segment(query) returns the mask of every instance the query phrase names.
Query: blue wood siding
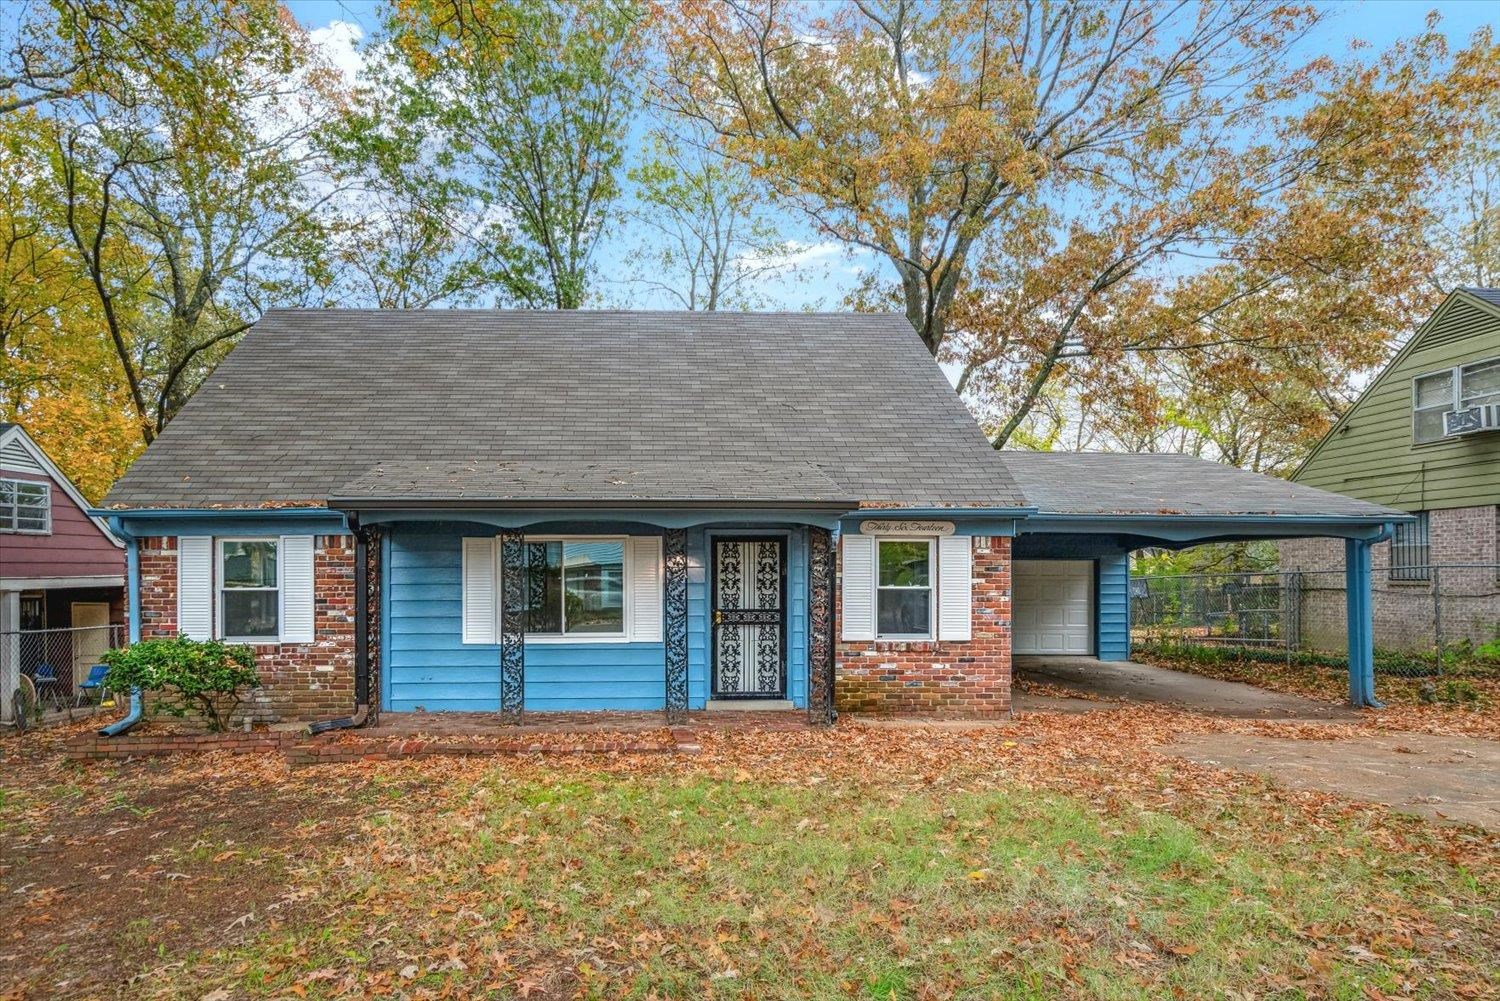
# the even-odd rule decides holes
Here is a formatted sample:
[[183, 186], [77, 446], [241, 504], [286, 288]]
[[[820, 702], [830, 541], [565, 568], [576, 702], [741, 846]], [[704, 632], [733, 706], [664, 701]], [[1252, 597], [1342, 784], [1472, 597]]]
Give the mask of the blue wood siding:
[[[496, 711], [499, 706], [499, 645], [461, 642], [461, 539], [493, 531], [477, 525], [416, 523], [393, 526], [385, 544], [382, 705], [392, 711]], [[525, 707], [531, 710], [657, 710], [664, 706], [664, 648], [662, 643], [532, 643], [527, 644], [525, 667]], [[689, 529], [688, 627], [690, 708], [701, 709], [709, 696], [709, 601], [707, 577], [710, 531]], [[788, 693], [798, 706], [805, 705], [807, 666], [806, 532], [793, 529], [788, 539]]]
[[1128, 661], [1130, 650], [1129, 623], [1129, 554], [1101, 555], [1098, 560], [1097, 631], [1097, 648], [1099, 660], [1107, 661]]

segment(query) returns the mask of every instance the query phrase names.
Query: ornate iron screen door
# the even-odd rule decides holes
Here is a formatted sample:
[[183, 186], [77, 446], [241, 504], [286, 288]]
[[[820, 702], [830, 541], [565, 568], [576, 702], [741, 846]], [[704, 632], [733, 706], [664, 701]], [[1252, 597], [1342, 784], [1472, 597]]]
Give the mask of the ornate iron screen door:
[[714, 543], [712, 593], [712, 639], [714, 662], [713, 697], [718, 698], [784, 698], [786, 694], [786, 571], [784, 539], [716, 539]]

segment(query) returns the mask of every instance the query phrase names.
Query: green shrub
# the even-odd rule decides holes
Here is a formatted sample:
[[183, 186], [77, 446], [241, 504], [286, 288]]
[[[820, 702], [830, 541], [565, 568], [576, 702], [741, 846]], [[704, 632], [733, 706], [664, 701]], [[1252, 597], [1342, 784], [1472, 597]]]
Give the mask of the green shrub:
[[1420, 694], [1421, 700], [1425, 702], [1472, 708], [1482, 708], [1488, 703], [1484, 692], [1468, 681], [1460, 679], [1448, 679], [1438, 683], [1426, 682]]
[[109, 668], [103, 683], [112, 691], [122, 692], [137, 688], [157, 696], [152, 702], [152, 710], [183, 718], [191, 711], [200, 712], [213, 732], [223, 732], [241, 701], [243, 690], [260, 686], [252, 649], [244, 645], [229, 646], [219, 641], [200, 641], [180, 637], [145, 640], [126, 648], [107, 651], [102, 658]]

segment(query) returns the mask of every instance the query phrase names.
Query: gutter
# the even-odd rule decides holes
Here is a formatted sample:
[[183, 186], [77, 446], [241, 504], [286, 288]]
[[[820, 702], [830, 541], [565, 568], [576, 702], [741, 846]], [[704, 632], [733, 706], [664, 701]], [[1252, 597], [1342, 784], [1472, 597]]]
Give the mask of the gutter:
[[357, 516], [350, 512], [346, 519], [355, 538], [355, 710], [352, 716], [313, 722], [305, 730], [311, 736], [336, 730], [364, 727], [370, 721], [370, 672], [368, 642], [369, 615], [368, 598], [368, 553], [369, 537], [368, 530], [359, 525]]
[[[126, 577], [128, 633], [129, 643], [134, 644], [140, 642], [140, 627], [139, 552], [136, 538], [125, 529], [120, 518], [112, 515], [108, 519], [112, 533], [124, 543], [126, 551], [127, 573]], [[130, 694], [129, 711], [125, 717], [98, 730], [99, 736], [112, 737], [125, 733], [142, 720], [144, 705], [141, 689], [133, 687]]]
[[553, 509], [578, 510], [614, 509], [621, 510], [686, 510], [709, 509], [736, 510], [806, 510], [844, 512], [858, 510], [856, 501], [830, 500], [793, 501], [789, 500], [756, 501], [701, 499], [674, 500], [547, 498], [446, 498], [376, 497], [353, 498], [333, 497], [328, 500], [327, 511], [350, 513], [359, 510], [427, 510], [442, 509], [465, 510], [528, 511]]

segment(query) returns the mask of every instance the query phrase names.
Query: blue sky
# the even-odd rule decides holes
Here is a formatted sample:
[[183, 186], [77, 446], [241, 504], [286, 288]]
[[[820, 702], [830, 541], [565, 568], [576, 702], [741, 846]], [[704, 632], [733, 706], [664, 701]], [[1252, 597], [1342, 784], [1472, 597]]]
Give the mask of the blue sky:
[[[1486, 26], [1500, 26], [1500, 4], [1478, 0], [1362, 0], [1319, 5], [1334, 12], [1307, 41], [1307, 54], [1347, 55], [1356, 44], [1366, 43], [1374, 53], [1421, 30], [1430, 12], [1436, 11], [1441, 19], [1439, 27], [1447, 34], [1454, 48], [1462, 45], [1474, 32]], [[788, 309], [810, 306], [838, 309], [845, 293], [854, 286], [861, 271], [874, 267], [888, 267], [868, 253], [852, 256], [834, 250], [800, 220], [787, 219], [784, 234], [802, 245], [806, 265], [779, 287], [766, 289]], [[358, 25], [366, 39], [378, 29], [378, 0], [284, 0], [290, 11], [309, 29], [327, 28], [339, 22]], [[595, 255], [602, 274], [619, 273], [619, 257], [626, 248], [622, 242], [606, 240]], [[645, 302], [638, 305], [670, 307], [670, 302]]]

